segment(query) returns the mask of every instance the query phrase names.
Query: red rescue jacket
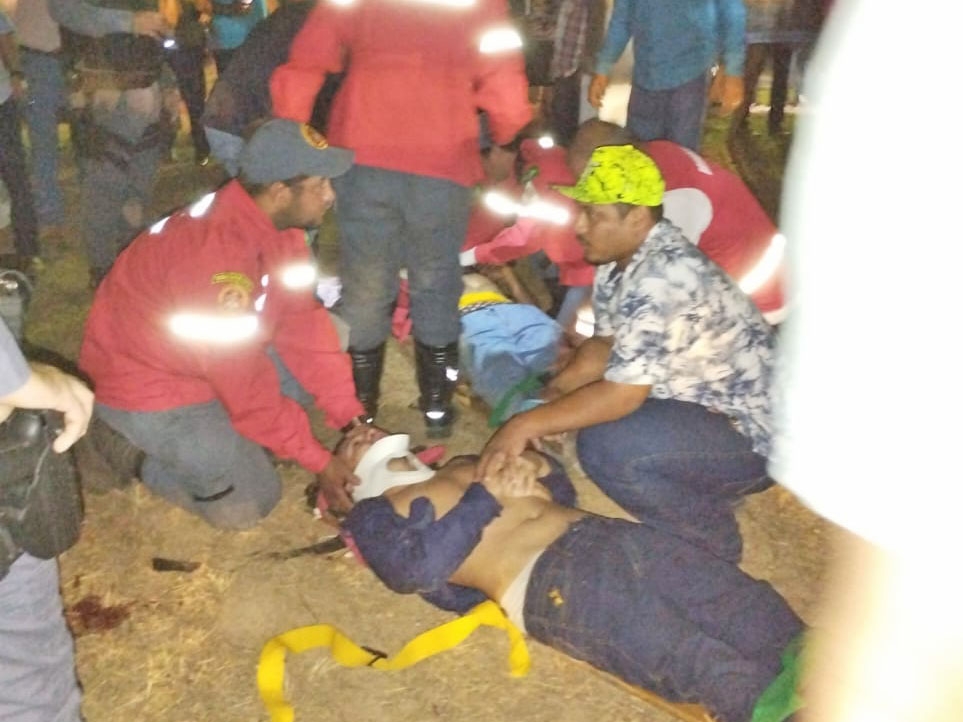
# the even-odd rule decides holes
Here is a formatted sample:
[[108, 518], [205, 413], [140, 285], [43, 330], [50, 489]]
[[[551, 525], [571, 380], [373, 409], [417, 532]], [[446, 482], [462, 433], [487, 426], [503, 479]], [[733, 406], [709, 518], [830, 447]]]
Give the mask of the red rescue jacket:
[[292, 373], [326, 413], [326, 424], [338, 429], [364, 410], [355, 395], [350, 358], [341, 349], [329, 312], [314, 298], [313, 261], [302, 230], [279, 231], [236, 181], [146, 230], [122, 253], [95, 295], [80, 353], [80, 366], [93, 379], [99, 403], [129, 411], [158, 411], [216, 400], [224, 405], [237, 432], [314, 473], [323, 470], [331, 455], [314, 437], [306, 412], [294, 401], [282, 395], [277, 371], [265, 350], [272, 346]]
[[406, 2], [402, 0], [354, 0], [346, 3], [321, 0], [291, 46], [288, 62], [275, 70], [270, 83], [275, 116], [307, 122], [316, 95], [327, 73], [348, 71], [333, 104], [326, 135], [332, 144], [354, 149], [356, 164], [451, 180], [468, 187], [483, 178], [478, 142], [479, 132], [478, 108], [487, 112], [494, 143], [507, 144], [532, 117], [521, 48], [489, 52], [500, 32], [513, 32], [505, 0], [479, 0], [464, 6], [445, 5], [441, 2]]

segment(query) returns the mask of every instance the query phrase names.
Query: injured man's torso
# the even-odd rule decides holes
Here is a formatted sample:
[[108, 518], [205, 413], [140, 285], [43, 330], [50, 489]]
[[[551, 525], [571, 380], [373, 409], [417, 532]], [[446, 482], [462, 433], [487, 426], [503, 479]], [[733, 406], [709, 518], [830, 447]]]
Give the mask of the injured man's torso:
[[[453, 583], [478, 589], [493, 599], [499, 600], [528, 562], [564, 533], [571, 523], [586, 515], [584, 511], [565, 507], [553, 502], [547, 489], [538, 482], [532, 488], [534, 495], [510, 496], [510, 491], [494, 494], [502, 506], [501, 513], [483, 528], [480, 542], [449, 579]], [[476, 472], [477, 457], [457, 457], [440, 469], [432, 479], [412, 485], [395, 487], [384, 493], [397, 514], [408, 518], [411, 502], [423, 496], [433, 503], [436, 518], [442, 518], [457, 504], [472, 483], [478, 480]], [[549, 465], [540, 454], [525, 453], [526, 460], [535, 466], [535, 475], [540, 478], [550, 473]], [[505, 469], [499, 473], [514, 476], [517, 471]]]

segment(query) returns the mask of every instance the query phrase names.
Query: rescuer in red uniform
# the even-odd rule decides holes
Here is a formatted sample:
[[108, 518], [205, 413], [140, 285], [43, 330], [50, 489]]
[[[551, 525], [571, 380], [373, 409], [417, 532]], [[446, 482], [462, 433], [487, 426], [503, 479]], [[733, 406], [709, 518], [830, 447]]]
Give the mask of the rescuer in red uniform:
[[333, 142], [355, 151], [357, 164], [336, 182], [341, 250], [338, 269], [343, 283], [343, 314], [350, 326], [350, 348], [358, 394], [372, 417], [376, 414], [385, 343], [390, 333], [392, 311], [399, 291], [399, 270], [407, 268], [421, 408], [429, 437], [450, 434], [454, 416], [451, 402], [458, 371], [459, 300], [462, 290], [458, 253], [464, 239], [471, 201], [471, 187], [483, 177], [478, 150], [479, 124], [477, 110], [485, 110], [495, 144], [508, 144], [531, 118], [520, 38], [510, 22], [506, 0], [321, 0], [290, 47], [289, 61], [274, 72], [271, 82], [274, 115], [306, 121], [327, 73], [345, 72], [344, 82], [333, 102], [327, 131]]
[[303, 403], [313, 400], [324, 411], [330, 427], [361, 427], [364, 409], [356, 397], [350, 361], [331, 316], [315, 298], [316, 271], [303, 229], [317, 226], [336, 198], [329, 179], [344, 173], [352, 165], [352, 152], [332, 146], [309, 126], [275, 118], [260, 127], [240, 154], [240, 177], [192, 205], [165, 218], [140, 235], [120, 257], [97, 291], [85, 331], [79, 364], [95, 383], [98, 417], [146, 453], [139, 476], [152, 491], [223, 528], [245, 528], [267, 515], [280, 498], [281, 483], [266, 449], [317, 474], [328, 499], [337, 508], [351, 505], [346, 492], [357, 482], [352, 472], [314, 437]]

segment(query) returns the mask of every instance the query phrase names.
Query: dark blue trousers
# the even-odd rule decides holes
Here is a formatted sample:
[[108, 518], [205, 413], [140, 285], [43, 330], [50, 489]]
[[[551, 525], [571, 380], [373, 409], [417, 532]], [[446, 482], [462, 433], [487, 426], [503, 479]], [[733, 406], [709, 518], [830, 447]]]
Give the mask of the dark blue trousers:
[[749, 439], [737, 431], [725, 415], [711, 412], [698, 404], [650, 398], [635, 412], [615, 421], [586, 428], [579, 433], [577, 445], [579, 459], [584, 471], [605, 493], [638, 519], [701, 546], [724, 559], [736, 562], [741, 558], [742, 541], [732, 507], [743, 495], [763, 490], [772, 484], [766, 473], [767, 459], [753, 451]]
[[695, 702], [704, 705], [722, 722], [748, 722], [757, 698], [781, 670], [780, 654], [804, 626], [782, 597], [767, 583], [753, 579], [735, 565], [667, 533], [635, 522], [592, 516], [578, 521], [536, 561], [526, 594], [523, 619], [530, 635], [543, 643], [674, 701]]

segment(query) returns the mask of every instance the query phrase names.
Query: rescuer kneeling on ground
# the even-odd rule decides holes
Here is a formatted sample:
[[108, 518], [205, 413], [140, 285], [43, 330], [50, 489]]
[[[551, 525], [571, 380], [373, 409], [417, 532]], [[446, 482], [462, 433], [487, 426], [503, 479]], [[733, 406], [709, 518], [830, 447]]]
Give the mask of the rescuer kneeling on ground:
[[316, 271], [303, 229], [317, 226], [336, 198], [329, 180], [350, 168], [352, 152], [334, 147], [306, 125], [276, 118], [258, 128], [241, 154], [239, 179], [157, 223], [139, 236], [121, 256], [97, 292], [85, 332], [79, 363], [96, 385], [98, 417], [146, 453], [138, 475], [153, 492], [223, 528], [248, 528], [270, 512], [280, 497], [280, 479], [265, 448], [316, 473], [329, 502], [336, 508], [349, 507], [354, 474], [316, 439], [302, 405], [312, 399], [325, 412], [327, 425], [336, 428], [360, 426], [364, 410], [355, 395], [350, 359], [343, 350], [333, 319], [315, 297]]

